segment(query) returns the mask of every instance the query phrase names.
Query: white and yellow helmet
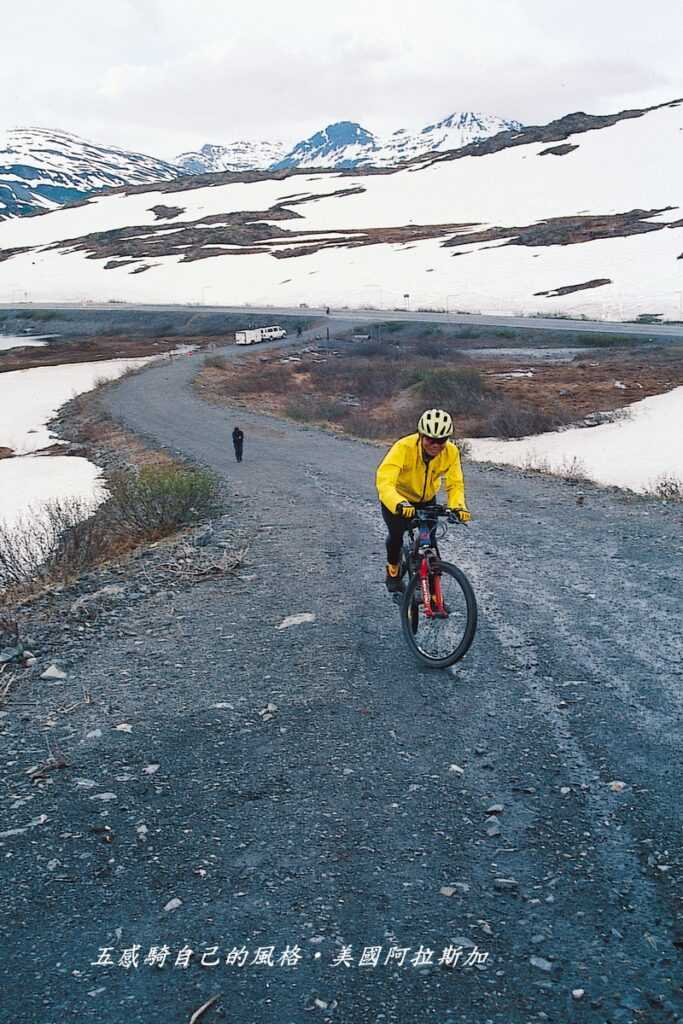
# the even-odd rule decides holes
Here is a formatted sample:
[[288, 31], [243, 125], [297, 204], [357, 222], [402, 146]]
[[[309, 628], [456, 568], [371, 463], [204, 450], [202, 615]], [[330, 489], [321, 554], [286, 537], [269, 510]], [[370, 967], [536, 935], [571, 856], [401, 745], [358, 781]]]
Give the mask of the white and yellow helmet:
[[441, 440], [452, 436], [453, 432], [453, 424], [451, 416], [446, 411], [438, 409], [430, 409], [423, 413], [418, 422], [417, 429], [420, 434], [429, 438]]

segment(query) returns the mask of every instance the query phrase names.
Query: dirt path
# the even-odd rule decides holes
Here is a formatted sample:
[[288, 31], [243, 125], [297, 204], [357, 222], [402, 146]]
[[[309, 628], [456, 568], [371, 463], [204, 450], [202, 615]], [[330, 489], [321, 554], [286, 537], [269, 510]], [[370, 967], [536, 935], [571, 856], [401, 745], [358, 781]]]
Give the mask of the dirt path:
[[[60, 738], [78, 764], [30, 803], [11, 811], [5, 830], [45, 813], [51, 822], [1, 839], [12, 949], [0, 966], [10, 1019], [35, 1021], [182, 1022], [216, 992], [223, 996], [202, 1018], [260, 1024], [395, 1022], [676, 1021], [682, 935], [672, 916], [680, 884], [681, 644], [673, 626], [681, 619], [681, 511], [588, 489], [580, 505], [571, 486], [492, 470], [467, 469], [468, 496], [475, 522], [452, 553], [475, 582], [481, 610], [480, 630], [466, 662], [447, 673], [429, 673], [414, 665], [401, 640], [396, 611], [382, 590], [383, 538], [372, 482], [378, 449], [248, 413], [202, 404], [186, 386], [200, 363], [192, 356], [126, 380], [109, 393], [110, 409], [128, 425], [215, 469], [229, 481], [237, 506], [217, 530], [217, 538], [255, 534], [242, 585], [214, 582], [171, 596], [151, 594], [98, 634], [70, 670], [70, 685], [88, 684], [95, 700]], [[9, 790], [35, 758], [36, 737], [26, 723], [26, 746], [7, 770]], [[95, 821], [112, 828], [116, 840], [95, 850], [80, 838]], [[150, 947], [166, 943], [173, 954], [162, 970], [141, 964]], [[236, 466], [228, 438], [235, 422], [245, 431], [244, 463]], [[115, 966], [124, 949], [140, 945], [140, 967]], [[251, 964], [258, 947], [274, 946], [275, 967]], [[51, 856], [73, 883], [54, 884], [44, 864]], [[232, 947], [250, 950], [244, 967], [224, 964]], [[276, 965], [286, 946], [301, 950], [298, 966]], [[314, 621], [278, 630], [286, 616], [310, 612]], [[377, 966], [359, 964], [364, 947], [382, 947]], [[187, 969], [173, 964], [185, 945], [199, 952]], [[448, 946], [463, 949], [453, 968], [437, 963]], [[112, 947], [113, 966], [92, 966], [102, 946]], [[221, 966], [200, 966], [201, 954], [223, 957]], [[489, 959], [463, 966], [475, 947]], [[97, 788], [81, 789], [73, 776], [96, 780]], [[332, 964], [350, 946], [352, 966]], [[114, 793], [93, 812], [92, 795]], [[277, 709], [268, 721], [258, 714], [270, 701]]]

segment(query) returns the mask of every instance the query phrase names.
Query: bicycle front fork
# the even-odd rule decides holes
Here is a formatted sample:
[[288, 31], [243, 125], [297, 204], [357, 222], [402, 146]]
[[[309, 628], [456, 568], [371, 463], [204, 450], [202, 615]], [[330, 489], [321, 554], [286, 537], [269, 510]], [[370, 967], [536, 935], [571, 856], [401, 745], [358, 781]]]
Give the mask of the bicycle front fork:
[[432, 574], [431, 587], [430, 586], [430, 577], [427, 558], [423, 558], [420, 567], [420, 585], [423, 603], [424, 613], [427, 618], [432, 618], [436, 617], [440, 618], [445, 617], [445, 611], [444, 607], [440, 573], [436, 572]]

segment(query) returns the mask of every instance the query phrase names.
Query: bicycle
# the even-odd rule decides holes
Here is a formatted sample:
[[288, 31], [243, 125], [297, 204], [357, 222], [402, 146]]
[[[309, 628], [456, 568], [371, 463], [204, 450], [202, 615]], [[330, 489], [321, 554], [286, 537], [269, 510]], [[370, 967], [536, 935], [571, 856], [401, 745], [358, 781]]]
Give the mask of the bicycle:
[[403, 544], [399, 573], [401, 578], [408, 577], [408, 582], [403, 594], [395, 595], [400, 603], [400, 615], [404, 638], [419, 661], [431, 668], [447, 668], [466, 655], [473, 641], [477, 624], [477, 603], [472, 586], [463, 571], [453, 564], [442, 560], [436, 541], [436, 520], [444, 518], [453, 524], [461, 521], [443, 506], [435, 505], [425, 509], [417, 509], [408, 531], [409, 537]]

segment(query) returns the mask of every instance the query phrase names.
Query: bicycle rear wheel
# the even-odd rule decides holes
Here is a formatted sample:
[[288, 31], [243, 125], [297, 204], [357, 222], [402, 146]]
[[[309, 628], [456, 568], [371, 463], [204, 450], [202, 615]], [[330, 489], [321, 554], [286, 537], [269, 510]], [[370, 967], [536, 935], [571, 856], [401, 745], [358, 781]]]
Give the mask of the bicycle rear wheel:
[[420, 662], [432, 668], [446, 668], [461, 659], [469, 649], [475, 634], [477, 622], [477, 608], [475, 596], [469, 580], [457, 566], [447, 562], [437, 561], [434, 566], [440, 576], [444, 605], [447, 610], [447, 618], [434, 618], [426, 615], [423, 607], [419, 576], [415, 574], [410, 580], [403, 597], [400, 614], [404, 636], [409, 646]]

